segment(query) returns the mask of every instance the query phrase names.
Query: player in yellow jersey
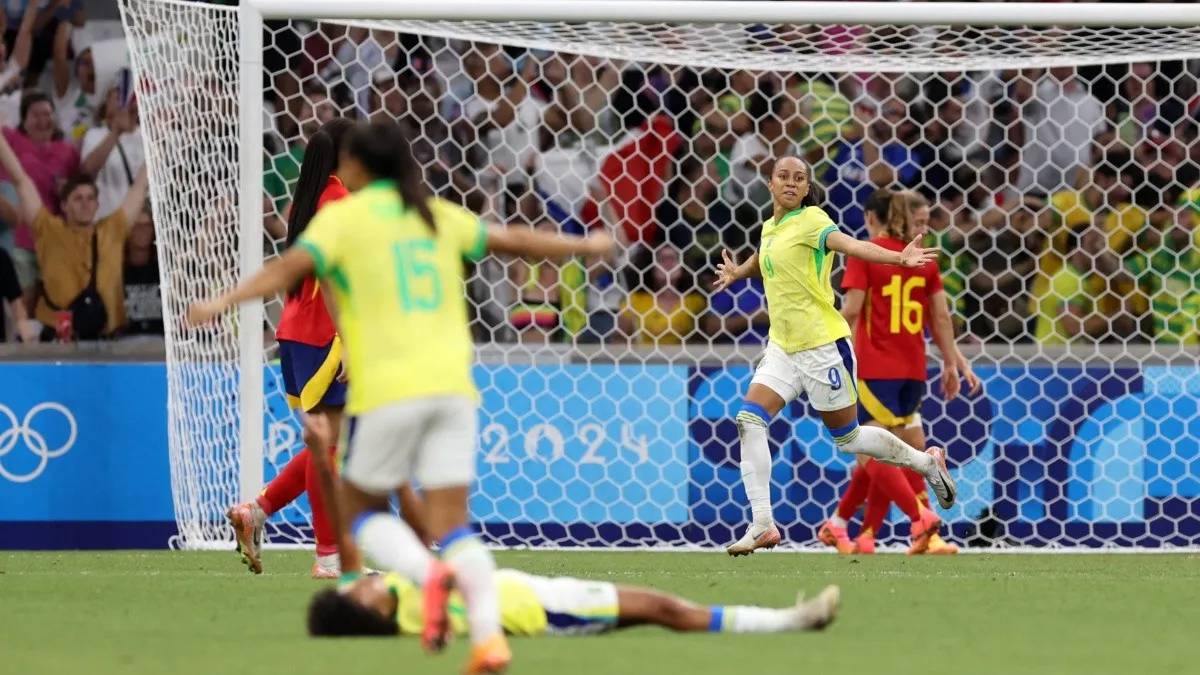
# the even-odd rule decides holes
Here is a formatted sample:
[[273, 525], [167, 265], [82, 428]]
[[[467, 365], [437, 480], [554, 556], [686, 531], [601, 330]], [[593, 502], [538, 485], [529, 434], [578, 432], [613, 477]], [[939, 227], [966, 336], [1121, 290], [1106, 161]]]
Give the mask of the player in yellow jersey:
[[859, 426], [856, 369], [848, 325], [835, 306], [831, 277], [834, 251], [875, 263], [918, 267], [936, 259], [936, 250], [920, 247], [915, 239], [898, 252], [842, 234], [814, 197], [809, 168], [800, 158], [788, 156], [775, 161], [770, 182], [774, 214], [763, 226], [760, 248], [746, 261], [738, 265], [726, 250], [714, 286], [719, 291], [740, 278], [759, 277], [763, 279], [770, 323], [769, 340], [736, 419], [741, 447], [741, 474], [754, 519], [743, 537], [726, 549], [733, 557], [776, 546], [781, 538], [773, 519], [770, 497], [771, 462], [767, 438], [767, 423], [789, 402], [805, 391], [840, 450], [867, 456], [891, 464], [912, 469], [924, 476], [944, 509], [953, 505], [957, 489], [946, 468], [944, 453], [939, 447], [920, 452], [882, 428]]
[[[837, 586], [828, 586], [811, 601], [798, 597], [794, 606], [779, 608], [744, 606], [703, 606], [657, 590], [575, 578], [538, 576], [503, 568], [496, 573], [502, 627], [508, 635], [531, 636], [592, 635], [640, 625], [656, 625], [675, 631], [745, 633], [766, 633], [821, 630], [834, 621], [839, 609], [840, 593]], [[424, 629], [421, 590], [406, 577], [390, 574], [365, 576], [342, 589], [325, 589], [316, 593], [308, 608], [308, 630], [313, 636], [417, 635]], [[455, 634], [465, 634], [461, 599], [455, 593], [451, 600], [451, 621]]]
[[[350, 381], [345, 442], [337, 444], [344, 454], [338, 501], [347, 528], [367, 556], [423, 585], [427, 620], [422, 640], [429, 651], [440, 651], [451, 627], [445, 611], [452, 585], [458, 587], [466, 601], [472, 651], [466, 672], [499, 672], [512, 658], [500, 626], [492, 556], [467, 525], [467, 491], [474, 477], [478, 395], [471, 377], [473, 347], [468, 327], [463, 261], [478, 259], [489, 251], [539, 258], [609, 255], [615, 244], [607, 235], [584, 238], [554, 235], [526, 228], [489, 227], [468, 210], [429, 196], [403, 130], [392, 121], [357, 126], [344, 140], [338, 173], [353, 195], [324, 207], [292, 248], [232, 291], [189, 308], [189, 322], [205, 322], [240, 302], [274, 295], [312, 273], [332, 287]], [[410, 479], [421, 484], [428, 507], [428, 532], [440, 542], [440, 561], [388, 507], [388, 497]]]

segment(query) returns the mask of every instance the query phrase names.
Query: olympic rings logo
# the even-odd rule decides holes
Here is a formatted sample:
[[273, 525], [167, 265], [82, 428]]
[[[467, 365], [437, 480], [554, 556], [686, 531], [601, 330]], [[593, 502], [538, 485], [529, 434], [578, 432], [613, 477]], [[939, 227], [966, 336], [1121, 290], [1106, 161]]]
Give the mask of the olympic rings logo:
[[[11, 482], [20, 483], [32, 481], [44, 472], [50, 460], [65, 455], [73, 446], [77, 437], [77, 423], [72, 413], [64, 405], [54, 402], [42, 402], [32, 407], [20, 421], [11, 409], [0, 403], [0, 424], [7, 420], [7, 430], [0, 432], [0, 461], [6, 456], [15, 449], [19, 441], [23, 441], [25, 449], [38, 459], [36, 466], [24, 473], [15, 473], [9, 470], [0, 462], [0, 475]], [[64, 418], [69, 429], [67, 438], [58, 448], [50, 448], [46, 439], [33, 425], [35, 418], [43, 412], [56, 412]]]

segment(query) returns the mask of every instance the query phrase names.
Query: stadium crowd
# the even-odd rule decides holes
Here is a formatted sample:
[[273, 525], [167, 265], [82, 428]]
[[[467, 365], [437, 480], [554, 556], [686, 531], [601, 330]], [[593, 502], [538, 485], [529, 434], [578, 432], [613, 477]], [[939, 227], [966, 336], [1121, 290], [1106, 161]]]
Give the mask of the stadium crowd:
[[[1200, 62], [1181, 62], [965, 73], [901, 74], [734, 72], [633, 64], [334, 25], [291, 22], [266, 27], [264, 207], [268, 240], [278, 242], [308, 135], [333, 116], [404, 119], [418, 134], [416, 153], [435, 192], [500, 222], [569, 232], [606, 226], [630, 244], [614, 275], [601, 266], [485, 262], [472, 285], [478, 339], [529, 342], [631, 342], [648, 345], [766, 340], [766, 316], [761, 285], [751, 280], [712, 295], [707, 290], [722, 247], [748, 255], [768, 207], [767, 158], [795, 152], [808, 162], [831, 216], [850, 234], [868, 237], [862, 204], [877, 187], [911, 187], [931, 201], [930, 239], [942, 249], [942, 271], [965, 340], [1013, 343], [1131, 342], [1188, 343], [1200, 342], [1200, 98], [1195, 91]], [[72, 197], [62, 186], [94, 191], [101, 228], [135, 183], [144, 158], [136, 105], [118, 78], [98, 83], [89, 48], [70, 39], [84, 18], [65, 0], [43, 9], [9, 1], [0, 104], [5, 136], [52, 216]], [[0, 175], [0, 281], [15, 332], [27, 340], [59, 337], [63, 315], [90, 280], [91, 236], [56, 236], [22, 219], [12, 176]], [[98, 237], [98, 289], [109, 305], [105, 336], [162, 332], [153, 220], [148, 207], [123, 236]]]

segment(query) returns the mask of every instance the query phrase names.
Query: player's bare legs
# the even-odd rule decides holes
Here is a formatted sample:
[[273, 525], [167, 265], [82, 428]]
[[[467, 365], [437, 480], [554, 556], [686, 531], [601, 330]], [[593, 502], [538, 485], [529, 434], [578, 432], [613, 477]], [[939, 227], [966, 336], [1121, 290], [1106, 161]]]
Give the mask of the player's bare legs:
[[944, 509], [953, 505], [956, 495], [956, 486], [946, 467], [944, 453], [940, 448], [930, 448], [927, 452], [922, 452], [905, 443], [897, 436], [881, 428], [858, 425], [858, 405], [851, 405], [839, 410], [821, 412], [822, 421], [830, 431], [839, 450], [867, 456], [885, 463], [911, 469], [923, 475]]
[[311, 424], [305, 423], [304, 440], [310, 449], [312, 475], [306, 475], [306, 486], [312, 510], [313, 526], [317, 541], [317, 558], [312, 571], [313, 578], [337, 578], [344, 562], [348, 559], [353, 569], [358, 569], [361, 565], [356, 546], [343, 527], [336, 492], [337, 478], [331, 455], [340, 431], [343, 416], [342, 407], [321, 405], [307, 413], [320, 428], [320, 434], [315, 433], [318, 429]]
[[451, 588], [457, 585], [466, 603], [472, 650], [466, 673], [487, 673], [502, 672], [511, 661], [511, 652], [500, 626], [499, 595], [494, 582], [495, 566], [493, 557], [467, 524], [468, 485], [423, 490], [426, 507], [426, 520], [430, 534], [441, 544], [443, 565], [435, 565], [424, 588], [425, 598], [424, 612], [425, 630], [431, 640], [438, 639], [445, 640], [451, 629], [446, 607]]
[[794, 606], [782, 609], [745, 606], [702, 606], [677, 596], [648, 588], [624, 586], [618, 586], [618, 628], [646, 625], [655, 625], [679, 632], [714, 632], [757, 633], [812, 630], [822, 630], [835, 619], [840, 603], [840, 592], [837, 586], [828, 586], [813, 599], [805, 601], [801, 595]]
[[780, 543], [780, 534], [773, 520], [770, 498], [771, 459], [769, 450], [767, 425], [769, 420], [781, 411], [787, 402], [770, 388], [762, 384], [754, 383], [749, 388], [742, 407], [736, 419], [739, 434], [741, 458], [740, 467], [743, 482], [752, 512], [752, 523], [744, 535], [736, 542], [727, 548], [727, 553], [732, 556], [747, 555], [759, 549], [771, 549]]

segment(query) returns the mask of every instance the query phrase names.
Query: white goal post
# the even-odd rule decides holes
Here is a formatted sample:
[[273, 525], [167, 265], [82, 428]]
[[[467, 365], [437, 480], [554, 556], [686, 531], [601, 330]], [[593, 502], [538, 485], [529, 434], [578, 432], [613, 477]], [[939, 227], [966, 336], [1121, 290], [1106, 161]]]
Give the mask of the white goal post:
[[[696, 184], [716, 182], [709, 204], [728, 201], [728, 229], [753, 230], [745, 215], [759, 187], [738, 161], [753, 145], [798, 148], [846, 209], [856, 209], [867, 179], [845, 186], [857, 145], [888, 124], [892, 184], [926, 192], [939, 225], [939, 243], [951, 242], [956, 256], [942, 274], [955, 278], [962, 328], [976, 343], [967, 349], [988, 372], [994, 398], [975, 406], [954, 408], [939, 401], [927, 423], [932, 442], [942, 432], [966, 448], [958, 461], [968, 504], [949, 516], [955, 538], [1044, 548], [1200, 546], [1200, 490], [1175, 464], [1200, 461], [1200, 431], [1186, 413], [1200, 400], [1184, 375], [1200, 367], [1189, 336], [1170, 333], [1200, 298], [1183, 297], [1159, 327], [1153, 314], [1165, 281], [1144, 281], [1131, 270], [1155, 271], [1152, 248], [1141, 249], [1140, 212], [1147, 227], [1199, 188], [1178, 176], [1160, 179], [1158, 198], [1138, 196], [1175, 143], [1193, 160], [1189, 101], [1200, 59], [1200, 6], [1158, 3], [740, 2], [726, 0], [243, 0], [236, 8], [177, 0], [120, 0], [141, 102], [164, 275], [172, 472], [181, 547], [227, 546], [233, 540], [220, 515], [230, 501], [251, 499], [294, 450], [298, 437], [281, 406], [269, 335], [254, 328], [277, 317], [257, 302], [209, 334], [182, 331], [172, 323], [186, 303], [261, 267], [266, 179], [281, 165], [281, 156], [302, 145], [303, 123], [294, 111], [321, 106], [305, 87], [319, 81], [346, 116], [400, 115], [420, 130], [436, 123], [449, 129], [432, 141], [425, 169], [446, 174], [446, 190], [489, 192], [483, 203], [490, 217], [522, 220], [523, 198], [536, 193], [557, 226], [622, 226], [619, 177], [605, 176], [605, 162], [628, 146], [661, 184], [658, 200], [677, 188], [691, 196]], [[694, 240], [676, 242], [666, 227], [636, 250], [653, 263], [624, 262], [608, 282], [608, 295], [563, 282], [568, 270], [554, 270], [552, 294], [541, 288], [543, 270], [491, 260], [473, 276], [471, 292], [484, 394], [482, 489], [471, 504], [492, 541], [504, 545], [723, 545], [744, 500], [723, 417], [760, 348], [707, 325], [717, 311], [700, 300], [702, 272], [678, 284], [682, 304], [695, 314], [684, 335], [668, 316], [666, 331], [635, 342], [587, 337], [595, 306], [613, 314], [609, 336], [626, 330], [626, 318], [640, 292], [657, 312], [652, 288], [663, 246], [692, 274]], [[1099, 293], [1132, 279], [1113, 306], [1124, 313], [1131, 298], [1146, 296], [1138, 314], [1122, 324], [1097, 294], [1084, 317], [1100, 317], [1091, 340], [1045, 341], [1036, 325], [1057, 273], [1066, 267], [1068, 236], [1085, 240], [1082, 195], [1107, 177], [1128, 186], [1126, 200], [1087, 208], [1109, 248], [1090, 252]], [[829, 514], [848, 469], [809, 418], [775, 422], [777, 501], [793, 541], [809, 546], [817, 514]], [[472, 118], [471, 79], [503, 62], [502, 91], [524, 77], [543, 97], [523, 136], [511, 127], [491, 131], [486, 106]], [[1083, 131], [1078, 178], [1044, 178], [1061, 147], [1038, 123], [1057, 116]], [[647, 108], [645, 129], [667, 117], [670, 138], [651, 152], [613, 103], [624, 92], [636, 107], [644, 89], [670, 113]], [[558, 330], [546, 341], [512, 328], [527, 289], [560, 314]], [[1146, 124], [1124, 109], [1125, 81], [1164, 87]], [[277, 543], [309, 541], [306, 512], [291, 511], [274, 520], [271, 539]], [[1169, 429], [1121, 423], [1126, 413], [1165, 415]], [[573, 292], [581, 298], [584, 329], [563, 327]], [[180, 183], [185, 156], [202, 162], [195, 189]], [[1147, 438], [1141, 459], [1110, 446], [1125, 438]], [[556, 105], [563, 112], [556, 131], [575, 145], [543, 132]], [[876, 120], [849, 132], [859, 108], [875, 110]], [[544, 158], [567, 157], [559, 182], [542, 178], [556, 171]], [[310, 59], [309, 73], [270, 70]], [[942, 105], [961, 108], [954, 124], [944, 123]], [[741, 304], [726, 311], [754, 328]], [[1192, 273], [1181, 260], [1163, 279]], [[264, 151], [264, 137], [278, 136], [283, 148]], [[768, 123], [789, 140], [772, 146]], [[589, 104], [597, 109], [589, 122], [574, 115]], [[563, 105], [562, 81], [579, 87]], [[943, 151], [951, 141], [963, 147], [949, 160]], [[549, 85], [552, 67], [567, 73]]]

